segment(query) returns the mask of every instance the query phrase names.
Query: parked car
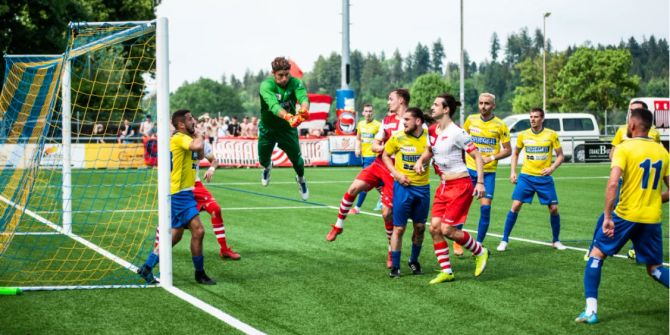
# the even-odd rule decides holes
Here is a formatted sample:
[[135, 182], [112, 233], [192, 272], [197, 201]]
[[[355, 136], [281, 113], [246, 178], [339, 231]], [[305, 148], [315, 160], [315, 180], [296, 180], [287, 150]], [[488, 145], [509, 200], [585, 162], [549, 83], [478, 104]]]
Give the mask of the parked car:
[[[545, 113], [544, 127], [557, 131], [566, 160], [571, 160], [574, 153], [575, 157], [574, 161], [582, 163], [585, 159], [585, 153], [583, 144], [592, 141], [596, 142], [599, 141], [599, 128], [596, 120], [593, 115], [586, 113]], [[513, 149], [516, 144], [516, 140], [520, 132], [530, 128], [529, 114], [518, 114], [509, 116], [503, 119], [510, 131], [511, 140], [510, 142]], [[509, 158], [500, 162], [509, 164]]]

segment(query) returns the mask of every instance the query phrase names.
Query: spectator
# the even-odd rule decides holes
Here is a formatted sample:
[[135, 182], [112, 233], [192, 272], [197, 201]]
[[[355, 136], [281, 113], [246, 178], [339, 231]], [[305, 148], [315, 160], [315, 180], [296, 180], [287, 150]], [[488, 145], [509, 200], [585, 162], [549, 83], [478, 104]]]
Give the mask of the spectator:
[[324, 133], [324, 130], [319, 128], [312, 128], [310, 129], [309, 130], [309, 137], [322, 137]]
[[150, 114], [147, 114], [145, 120], [145, 121], [140, 124], [139, 133], [143, 136], [150, 136], [150, 132], [152, 131], [153, 127], [153, 123], [152, 118]]
[[129, 137], [130, 138], [135, 135], [135, 133], [128, 119], [124, 117], [123, 123], [119, 129], [118, 134], [117, 141], [119, 144], [124, 143], [130, 143]]
[[334, 131], [334, 129], [333, 125], [330, 121], [326, 120], [326, 121], [323, 128], [323, 133], [325, 136], [332, 135], [333, 135]]
[[238, 118], [235, 116], [233, 116], [232, 119], [231, 124], [228, 125], [228, 130], [229, 136], [233, 136], [236, 137], [240, 136], [240, 134], [241, 130], [240, 125], [238, 122]]
[[249, 137], [253, 136], [249, 133], [249, 128], [251, 124], [250, 125], [249, 120], [247, 116], [245, 116], [244, 115], [243, 120], [240, 126], [241, 130], [241, 134], [240, 136], [245, 137]]
[[258, 118], [256, 117], [252, 117], [251, 123], [250, 123], [248, 131], [250, 137], [258, 137]]
[[93, 134], [92, 135], [97, 138], [95, 139], [96, 143], [105, 143], [104, 140], [104, 127], [102, 124], [98, 123], [99, 124], [94, 124], [93, 130]]
[[206, 130], [207, 135], [209, 139], [210, 144], [213, 144], [218, 136], [218, 124], [215, 117], [214, 119], [210, 119], [210, 121], [207, 125]]

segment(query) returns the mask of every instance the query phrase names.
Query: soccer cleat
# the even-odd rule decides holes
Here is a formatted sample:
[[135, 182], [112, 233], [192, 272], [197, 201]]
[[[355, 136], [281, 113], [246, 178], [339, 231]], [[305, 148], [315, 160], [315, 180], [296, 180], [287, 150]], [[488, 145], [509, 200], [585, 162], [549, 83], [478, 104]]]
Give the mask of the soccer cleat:
[[391, 268], [389, 275], [390, 278], [399, 278], [400, 276], [400, 269], [398, 268]]
[[455, 242], [453, 244], [454, 254], [459, 257], [463, 255], [463, 249], [461, 245]]
[[360, 209], [357, 207], [355, 207], [350, 210], [349, 214], [354, 215], [355, 215], [360, 213]]
[[481, 275], [485, 269], [487, 264], [487, 262], [489, 255], [489, 250], [485, 248], [482, 247], [482, 254], [478, 256], [475, 257], [476, 264], [475, 273], [474, 272], [475, 277], [477, 277]]
[[269, 185], [271, 174], [271, 167], [267, 168], [264, 168], [262, 172], [261, 185], [265, 187]]
[[450, 282], [455, 280], [455, 276], [453, 273], [441, 272], [436, 276], [436, 277], [429, 282], [429, 284], [436, 284], [444, 282]]
[[634, 249], [630, 249], [628, 252], [628, 258], [632, 260], [636, 260], [636, 251]]
[[568, 248], [559, 241], [557, 241], [552, 243], [552, 247], [558, 250], [565, 250]]
[[239, 260], [241, 257], [238, 253], [234, 252], [231, 248], [227, 248], [225, 249], [221, 249], [220, 252], [220, 257], [223, 258], [229, 258], [232, 260]]
[[415, 262], [408, 262], [408, 265], [414, 275], [421, 275], [423, 274], [421, 266], [419, 262], [417, 261]]
[[197, 282], [204, 285], [215, 285], [216, 281], [213, 280], [207, 276], [204, 270], [202, 271], [195, 271], [195, 278], [196, 282]]
[[381, 202], [382, 201], [378, 202], [374, 209], [374, 211], [380, 211], [382, 210], [382, 206]]
[[496, 250], [502, 252], [506, 251], [508, 242], [502, 240], [496, 249]]
[[152, 270], [145, 264], [137, 270], [137, 274], [146, 281], [147, 284], [157, 284], [158, 282], [152, 273]]
[[309, 191], [304, 177], [305, 176], [301, 177], [296, 176], [296, 182], [298, 183], [300, 195], [301, 195], [302, 200], [306, 201], [309, 197]]
[[326, 239], [328, 241], [334, 241], [337, 237], [337, 236], [343, 232], [343, 228], [340, 228], [334, 225], [331, 225], [332, 228], [330, 232], [327, 234]]
[[584, 310], [575, 320], [575, 322], [579, 323], [594, 324], [599, 322], [598, 318], [596, 313], [593, 313], [589, 315], [588, 316]]

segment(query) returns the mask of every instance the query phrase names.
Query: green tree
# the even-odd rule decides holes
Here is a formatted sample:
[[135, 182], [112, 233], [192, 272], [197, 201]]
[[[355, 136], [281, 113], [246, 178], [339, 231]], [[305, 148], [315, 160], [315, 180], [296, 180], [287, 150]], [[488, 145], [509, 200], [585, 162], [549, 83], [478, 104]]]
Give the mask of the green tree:
[[431, 56], [432, 64], [432, 71], [441, 74], [443, 73], [443, 60], [445, 55], [444, 47], [440, 38], [437, 41], [433, 43], [432, 50], [432, 58]]
[[420, 76], [417, 78], [411, 87], [410, 91], [411, 97], [411, 101], [410, 105], [420, 107], [425, 113], [429, 110], [436, 96], [451, 90], [450, 86], [442, 75], [435, 73], [429, 73]]
[[170, 96], [170, 104], [172, 109], [190, 109], [195, 118], [205, 113], [215, 116], [219, 114], [233, 116], [242, 116], [245, 112], [237, 92], [231, 87], [208, 78], [201, 78], [193, 83], [186, 83], [178, 88], [176, 92]]
[[638, 76], [631, 76], [632, 58], [630, 51], [618, 49], [598, 50], [586, 48], [578, 48], [558, 74], [555, 86], [555, 93], [561, 100], [560, 111], [606, 110], [625, 109], [628, 101], [638, 90], [640, 80]]
[[496, 62], [498, 58], [498, 54], [500, 50], [500, 44], [498, 36], [496, 32], [495, 31], [492, 35], [491, 40], [490, 54], [491, 56], [492, 62]]
[[[532, 107], [542, 107], [543, 91], [542, 92], [543, 77], [542, 64], [543, 60], [541, 56], [537, 56], [533, 58], [527, 58], [516, 66], [520, 73], [520, 85], [515, 88], [512, 104], [512, 109], [514, 113], [527, 113]], [[567, 56], [563, 53], [557, 53], [547, 56], [547, 112], [553, 112], [558, 111], [561, 104], [560, 99], [556, 97], [552, 90], [559, 72], [565, 65], [567, 61]]]
[[[47, 0], [0, 0], [0, 53], [5, 54], [59, 54], [65, 51], [68, 37], [67, 30], [68, 22], [87, 21], [109, 21], [150, 20], [154, 18], [154, 0], [61, 0], [57, 1]], [[0, 71], [0, 83], [4, 77], [4, 71]]]

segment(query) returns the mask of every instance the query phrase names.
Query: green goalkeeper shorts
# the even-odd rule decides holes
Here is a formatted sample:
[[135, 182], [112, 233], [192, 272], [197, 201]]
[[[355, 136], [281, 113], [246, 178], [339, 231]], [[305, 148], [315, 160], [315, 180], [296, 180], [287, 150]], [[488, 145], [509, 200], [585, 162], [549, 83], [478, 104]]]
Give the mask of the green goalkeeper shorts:
[[277, 143], [278, 147], [284, 151], [293, 165], [296, 171], [304, 169], [304, 163], [301, 152], [299, 143], [298, 132], [295, 128], [277, 130], [259, 126], [258, 151], [260, 164], [264, 167], [270, 167], [272, 152]]

